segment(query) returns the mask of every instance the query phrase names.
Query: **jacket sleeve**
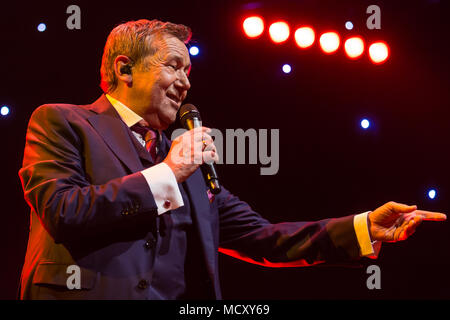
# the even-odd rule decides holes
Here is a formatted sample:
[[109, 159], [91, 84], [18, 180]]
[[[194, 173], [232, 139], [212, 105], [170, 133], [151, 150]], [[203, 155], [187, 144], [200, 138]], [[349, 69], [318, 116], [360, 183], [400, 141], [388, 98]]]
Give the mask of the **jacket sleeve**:
[[272, 224], [251, 209], [249, 205], [224, 189], [218, 198], [220, 226], [220, 247], [218, 251], [249, 262], [270, 267], [291, 267], [312, 265], [324, 262], [331, 263], [349, 263], [359, 257], [359, 248], [353, 224], [353, 215], [332, 219], [328, 219], [311, 222], [289, 222]]
[[82, 142], [75, 129], [65, 115], [68, 111], [61, 108], [56, 105], [44, 105], [35, 110], [30, 119], [27, 132], [22, 168], [19, 171], [25, 198], [31, 209], [35, 211], [44, 227], [54, 239], [56, 243], [64, 243], [74, 241], [78, 238], [87, 237], [100, 233], [104, 230], [113, 229], [132, 217], [156, 214], [157, 208], [144, 176], [139, 172], [114, 179], [102, 185], [93, 185], [89, 183], [83, 167], [82, 150]]

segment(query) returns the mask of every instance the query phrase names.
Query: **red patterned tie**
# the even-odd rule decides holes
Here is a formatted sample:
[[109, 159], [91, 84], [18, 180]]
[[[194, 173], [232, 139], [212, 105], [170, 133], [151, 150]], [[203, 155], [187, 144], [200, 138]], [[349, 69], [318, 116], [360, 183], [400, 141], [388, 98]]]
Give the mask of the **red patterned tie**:
[[132, 130], [140, 134], [145, 141], [145, 147], [152, 157], [153, 160], [156, 161], [157, 151], [158, 137], [158, 133], [156, 132], [152, 129], [148, 127], [141, 126], [140, 124], [136, 124], [131, 127], [131, 131]]

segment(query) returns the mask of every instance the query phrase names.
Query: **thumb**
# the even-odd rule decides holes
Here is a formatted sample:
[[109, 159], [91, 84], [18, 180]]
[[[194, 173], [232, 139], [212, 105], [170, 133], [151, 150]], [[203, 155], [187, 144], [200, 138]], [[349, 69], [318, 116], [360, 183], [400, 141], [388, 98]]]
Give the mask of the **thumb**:
[[391, 201], [389, 204], [391, 210], [400, 213], [408, 213], [416, 210], [418, 206], [414, 205], [408, 205]]

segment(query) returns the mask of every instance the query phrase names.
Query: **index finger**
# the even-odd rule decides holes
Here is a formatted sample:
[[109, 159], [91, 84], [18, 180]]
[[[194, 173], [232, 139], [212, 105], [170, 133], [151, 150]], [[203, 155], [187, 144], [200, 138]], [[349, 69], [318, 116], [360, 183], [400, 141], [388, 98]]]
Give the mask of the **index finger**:
[[206, 132], [208, 133], [212, 131], [210, 128], [202, 126], [203, 127], [197, 127], [192, 130], [197, 133], [198, 132], [202, 133]]
[[423, 220], [432, 221], [443, 221], [447, 219], [447, 217], [445, 214], [437, 212], [426, 211], [422, 210], [416, 210], [415, 213], [423, 218]]

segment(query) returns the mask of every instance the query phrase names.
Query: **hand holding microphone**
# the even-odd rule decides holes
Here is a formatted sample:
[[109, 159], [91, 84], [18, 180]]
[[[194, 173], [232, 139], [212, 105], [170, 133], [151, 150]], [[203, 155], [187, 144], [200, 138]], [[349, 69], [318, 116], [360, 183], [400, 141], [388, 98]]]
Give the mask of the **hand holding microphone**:
[[201, 120], [200, 115], [195, 106], [188, 104], [182, 106], [180, 110], [180, 121], [185, 129], [189, 130], [173, 140], [169, 153], [163, 162], [167, 164], [172, 170], [178, 182], [183, 182], [196, 170], [201, 166], [205, 181], [213, 194], [219, 193], [221, 189], [213, 163], [219, 160], [215, 145], [212, 138], [208, 133], [211, 129], [201, 126]]

